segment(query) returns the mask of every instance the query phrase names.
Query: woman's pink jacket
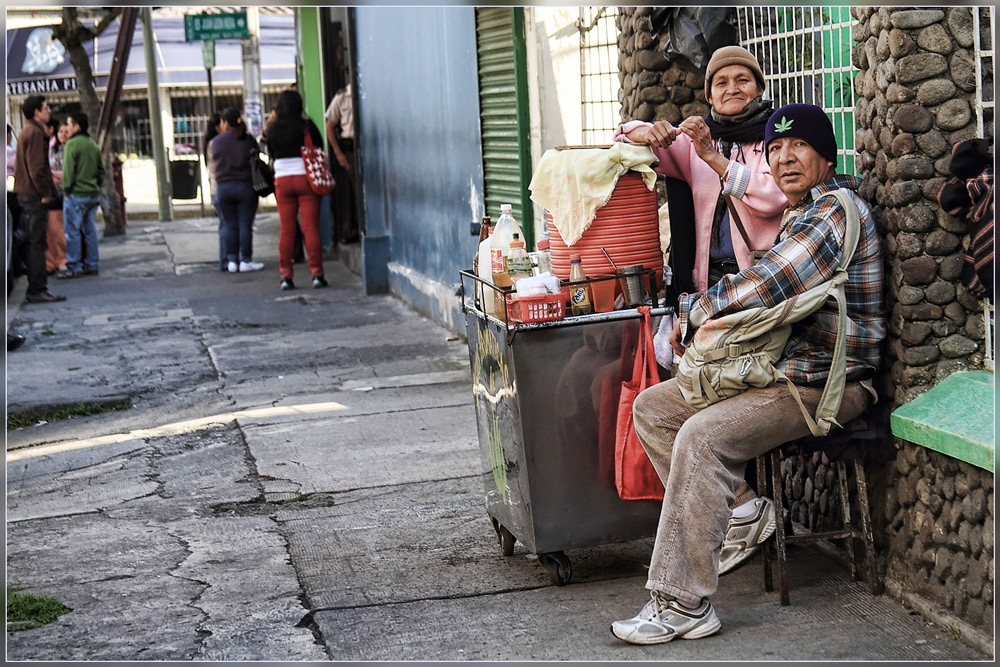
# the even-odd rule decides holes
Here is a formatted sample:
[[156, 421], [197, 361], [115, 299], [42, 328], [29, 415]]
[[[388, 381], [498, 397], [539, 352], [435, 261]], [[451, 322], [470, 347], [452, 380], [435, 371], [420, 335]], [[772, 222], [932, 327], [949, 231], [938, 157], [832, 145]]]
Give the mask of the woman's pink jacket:
[[[773, 180], [766, 158], [763, 142], [733, 145], [728, 178], [724, 184], [718, 174], [698, 156], [691, 139], [682, 133], [668, 148], [650, 147], [659, 161], [653, 170], [666, 176], [683, 180], [689, 184], [693, 195], [696, 254], [692, 278], [699, 292], [707, 289], [710, 241], [713, 218], [719, 196], [725, 185], [725, 193], [729, 194], [755, 249], [769, 249], [777, 237], [782, 215], [789, 201]], [[730, 219], [731, 238], [736, 259], [741, 270], [750, 266], [749, 251], [735, 223]], [[645, 123], [633, 121], [619, 127], [614, 140], [625, 140], [625, 133]], [[741, 147], [743, 162], [737, 161]]]

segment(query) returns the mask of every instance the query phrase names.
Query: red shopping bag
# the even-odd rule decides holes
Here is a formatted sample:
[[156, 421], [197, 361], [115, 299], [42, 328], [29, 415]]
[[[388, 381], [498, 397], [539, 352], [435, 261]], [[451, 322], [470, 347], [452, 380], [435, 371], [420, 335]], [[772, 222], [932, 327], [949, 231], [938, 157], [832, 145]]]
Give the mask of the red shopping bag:
[[657, 473], [639, 441], [634, 425], [632, 407], [637, 395], [648, 387], [659, 382], [654, 349], [649, 306], [642, 306], [637, 309], [644, 315], [639, 328], [639, 337], [631, 379], [622, 383], [618, 409], [615, 458], [615, 480], [619, 497], [626, 500], [663, 500], [664, 488]]
[[319, 196], [323, 196], [332, 192], [335, 186], [335, 180], [327, 165], [326, 158], [322, 148], [314, 146], [312, 139], [307, 125], [304, 140], [305, 144], [301, 149], [301, 153], [305, 167], [307, 177], [312, 191]]

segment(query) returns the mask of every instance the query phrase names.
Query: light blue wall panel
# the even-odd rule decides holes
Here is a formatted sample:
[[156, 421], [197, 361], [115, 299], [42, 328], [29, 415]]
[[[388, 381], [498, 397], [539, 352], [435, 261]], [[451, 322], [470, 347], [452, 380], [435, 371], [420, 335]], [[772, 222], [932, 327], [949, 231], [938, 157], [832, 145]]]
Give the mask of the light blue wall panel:
[[388, 237], [390, 259], [444, 284], [458, 283], [457, 270], [471, 266], [477, 239], [470, 235], [470, 223], [483, 215], [483, 188], [476, 57], [475, 9], [471, 7], [358, 7], [356, 11], [357, 69], [363, 181], [368, 237]]

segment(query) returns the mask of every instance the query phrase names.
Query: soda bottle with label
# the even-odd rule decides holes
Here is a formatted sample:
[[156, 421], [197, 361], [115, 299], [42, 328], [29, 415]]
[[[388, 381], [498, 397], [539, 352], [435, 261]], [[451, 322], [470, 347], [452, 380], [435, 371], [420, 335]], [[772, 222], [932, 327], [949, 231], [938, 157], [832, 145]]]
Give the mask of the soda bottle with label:
[[585, 315], [593, 312], [592, 302], [589, 291], [589, 284], [585, 283], [586, 278], [579, 253], [571, 255], [571, 265], [569, 281], [569, 288], [571, 312], [572, 315]]

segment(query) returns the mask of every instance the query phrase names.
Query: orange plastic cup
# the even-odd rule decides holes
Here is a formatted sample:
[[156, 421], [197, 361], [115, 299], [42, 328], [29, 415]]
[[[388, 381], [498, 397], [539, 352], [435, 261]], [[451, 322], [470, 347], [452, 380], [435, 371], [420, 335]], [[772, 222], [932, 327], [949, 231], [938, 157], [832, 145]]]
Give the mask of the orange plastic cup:
[[617, 281], [615, 276], [609, 276], [607, 279], [595, 280], [590, 285], [594, 308], [595, 312], [609, 312], [614, 310], [615, 293]]

